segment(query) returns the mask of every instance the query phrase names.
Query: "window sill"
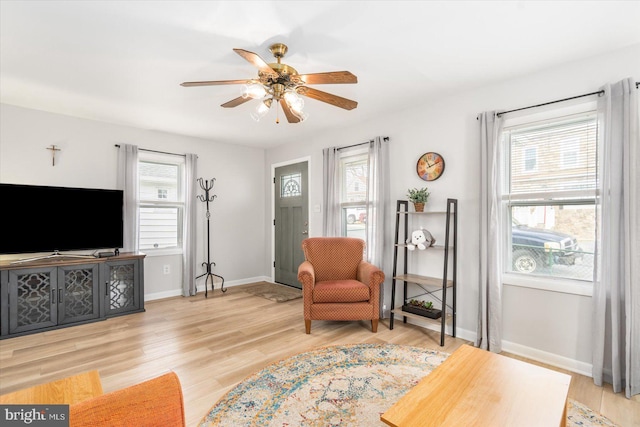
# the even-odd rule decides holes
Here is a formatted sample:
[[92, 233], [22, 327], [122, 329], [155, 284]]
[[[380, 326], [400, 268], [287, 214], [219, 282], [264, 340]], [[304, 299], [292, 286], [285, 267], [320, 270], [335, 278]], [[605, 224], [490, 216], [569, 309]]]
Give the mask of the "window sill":
[[165, 256], [174, 255], [182, 255], [182, 249], [174, 248], [171, 248], [167, 249], [142, 249], [139, 251], [145, 253], [147, 257]]
[[528, 276], [516, 274], [503, 273], [503, 284], [512, 286], [523, 287], [542, 290], [591, 297], [593, 293], [593, 286], [591, 282], [582, 281], [550, 277], [534, 276]]

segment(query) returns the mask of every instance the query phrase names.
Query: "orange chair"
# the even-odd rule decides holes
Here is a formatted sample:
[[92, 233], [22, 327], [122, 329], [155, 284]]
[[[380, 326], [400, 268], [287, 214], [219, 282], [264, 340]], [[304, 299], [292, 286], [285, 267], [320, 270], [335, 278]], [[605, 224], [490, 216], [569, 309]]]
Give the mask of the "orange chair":
[[128, 427], [185, 427], [184, 407], [182, 389], [177, 375], [172, 371], [158, 377], [78, 403], [70, 405], [70, 427], [109, 427], [113, 426]]
[[0, 404], [40, 405], [57, 404], [69, 404], [69, 427], [75, 427], [186, 427], [183, 397], [180, 381], [174, 372], [169, 372], [155, 378], [128, 387], [104, 394], [98, 371], [94, 370], [48, 383], [38, 385], [0, 396]]
[[339, 320], [343, 321], [360, 320], [371, 320], [372, 333], [378, 331], [380, 287], [385, 277], [384, 273], [377, 267], [363, 260], [365, 242], [360, 239], [344, 237], [317, 237], [305, 239], [301, 244], [306, 259], [298, 268], [298, 279], [303, 288], [304, 316], [306, 333], [310, 335], [311, 320]]

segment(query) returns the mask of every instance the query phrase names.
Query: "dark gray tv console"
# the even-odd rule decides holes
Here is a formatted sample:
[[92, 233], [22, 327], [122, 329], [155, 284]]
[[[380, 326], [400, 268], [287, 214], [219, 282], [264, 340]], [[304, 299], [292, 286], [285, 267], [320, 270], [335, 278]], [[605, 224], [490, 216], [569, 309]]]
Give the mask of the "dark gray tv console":
[[0, 339], [8, 338], [102, 320], [111, 317], [144, 311], [144, 281], [143, 268], [144, 254], [122, 253], [118, 256], [99, 258], [70, 258], [60, 257], [17, 264], [12, 264], [8, 261], [0, 261]]

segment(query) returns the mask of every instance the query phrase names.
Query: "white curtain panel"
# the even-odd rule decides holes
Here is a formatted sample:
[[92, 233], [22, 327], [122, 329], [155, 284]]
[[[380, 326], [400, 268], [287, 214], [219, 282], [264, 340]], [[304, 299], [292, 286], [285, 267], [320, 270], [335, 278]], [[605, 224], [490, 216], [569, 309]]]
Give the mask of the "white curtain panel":
[[128, 252], [136, 252], [139, 250], [138, 241], [138, 205], [139, 201], [138, 180], [138, 146], [127, 144], [120, 144], [118, 152], [117, 181], [117, 188], [124, 191], [123, 216], [123, 251]]
[[640, 176], [640, 167], [638, 123], [638, 99], [635, 83], [629, 78], [616, 83], [604, 85], [604, 95], [598, 99], [598, 145], [599, 206], [598, 237], [596, 244], [596, 267], [594, 275], [593, 310], [593, 376], [595, 384], [612, 383], [614, 392], [625, 390], [626, 398], [640, 393]]
[[185, 155], [185, 208], [183, 226], [183, 296], [189, 296], [196, 295], [197, 291], [196, 277], [197, 271], [196, 255], [197, 251], [196, 244], [197, 206], [197, 198], [196, 194], [197, 188], [197, 155], [189, 153]]
[[323, 148], [323, 202], [325, 209], [323, 220], [323, 236], [330, 237], [341, 236], [340, 220], [339, 181], [338, 173], [339, 169], [339, 150], [335, 147]]
[[[388, 261], [385, 256], [386, 248], [384, 236], [386, 227], [386, 222], [389, 215], [390, 201], [390, 183], [389, 138], [377, 137], [369, 144], [368, 157], [367, 210], [366, 233], [367, 260], [385, 271], [390, 271], [392, 265], [385, 265]], [[379, 314], [382, 319], [384, 315], [383, 307], [384, 303], [384, 282], [380, 290]]]
[[389, 188], [390, 174], [389, 169], [389, 138], [377, 137], [369, 144], [368, 157], [367, 211], [366, 235], [367, 249], [367, 255], [368, 261], [382, 269], [384, 266], [384, 258], [385, 244], [384, 240], [385, 222], [390, 203]]
[[501, 352], [502, 348], [502, 272], [501, 268], [503, 235], [501, 224], [503, 215], [500, 203], [502, 184], [500, 163], [501, 155], [501, 148], [500, 139], [504, 120], [493, 111], [481, 113], [479, 117], [481, 150], [480, 227], [479, 245], [480, 253], [479, 300], [476, 346], [497, 353]]

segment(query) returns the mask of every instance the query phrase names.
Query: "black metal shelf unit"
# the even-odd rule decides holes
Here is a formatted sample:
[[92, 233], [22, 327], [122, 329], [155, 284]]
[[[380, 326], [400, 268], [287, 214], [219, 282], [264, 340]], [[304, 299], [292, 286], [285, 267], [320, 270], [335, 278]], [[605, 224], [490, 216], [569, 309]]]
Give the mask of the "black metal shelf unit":
[[[390, 329], [393, 329], [394, 319], [394, 314], [403, 316], [404, 324], [408, 317], [434, 322], [440, 325], [440, 345], [444, 347], [446, 323], [451, 322], [452, 326], [452, 336], [456, 337], [456, 293], [457, 271], [457, 199], [447, 199], [447, 206], [446, 211], [408, 212], [409, 202], [405, 200], [397, 200], [394, 253], [394, 261], [392, 283], [392, 309], [390, 315]], [[443, 245], [436, 244], [424, 251], [417, 250], [412, 252], [427, 252], [437, 250], [443, 250], [443, 272], [441, 277], [434, 277], [412, 274], [408, 272], [409, 249], [406, 243], [409, 236], [409, 217], [429, 216], [444, 215], [446, 219], [445, 226], [445, 240]], [[431, 319], [425, 314], [405, 311], [402, 307], [411, 299], [427, 295], [441, 305], [441, 318]], [[395, 308], [396, 288], [397, 282], [403, 282], [403, 305]], [[403, 261], [402, 270], [398, 272], [398, 253], [401, 248], [403, 252]], [[419, 294], [408, 296], [409, 285], [413, 285], [413, 289], [417, 286]], [[400, 223], [403, 222], [403, 239], [399, 240], [401, 236]], [[449, 262], [450, 256], [452, 261], [451, 270], [449, 270]]]

